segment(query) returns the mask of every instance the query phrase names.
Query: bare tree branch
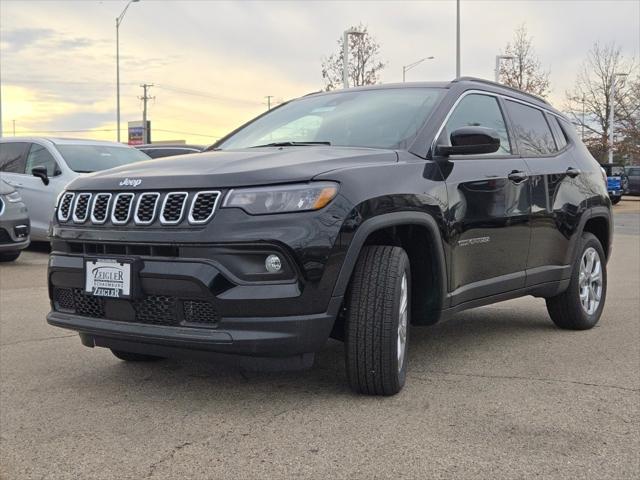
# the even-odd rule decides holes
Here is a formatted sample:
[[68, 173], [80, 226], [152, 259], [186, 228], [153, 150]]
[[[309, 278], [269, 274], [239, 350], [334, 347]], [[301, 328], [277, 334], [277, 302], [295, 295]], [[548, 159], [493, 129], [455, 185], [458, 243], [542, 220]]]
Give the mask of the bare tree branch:
[[535, 54], [532, 42], [532, 37], [530, 37], [524, 24], [515, 30], [513, 41], [508, 43], [504, 51], [504, 55], [514, 56], [514, 60], [502, 62], [499, 72], [499, 76], [502, 83], [536, 95], [544, 97], [548, 94], [550, 89], [549, 76], [549, 72], [542, 69], [541, 62]]
[[[369, 33], [366, 25], [361, 24], [356, 27], [352, 25], [351, 29], [362, 33], [365, 35], [352, 35], [348, 36], [349, 46], [349, 57], [348, 74], [351, 86], [369, 85], [378, 83], [380, 71], [385, 68], [386, 62], [379, 60], [380, 47], [375, 38]], [[325, 90], [333, 90], [342, 86], [343, 62], [343, 39], [341, 38], [337, 41], [338, 51], [322, 60], [322, 77], [325, 82]]]

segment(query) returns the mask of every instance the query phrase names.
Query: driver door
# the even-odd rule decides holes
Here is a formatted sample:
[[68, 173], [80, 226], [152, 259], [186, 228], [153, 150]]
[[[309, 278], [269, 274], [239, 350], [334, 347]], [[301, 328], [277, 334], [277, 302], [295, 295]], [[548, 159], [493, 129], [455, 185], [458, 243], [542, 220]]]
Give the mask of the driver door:
[[438, 141], [439, 145], [450, 145], [449, 136], [456, 129], [468, 126], [488, 127], [496, 131], [501, 139], [501, 146], [497, 152], [486, 154], [464, 155], [452, 155], [440, 166], [447, 171], [446, 182], [449, 205], [447, 222], [450, 230], [450, 288], [451, 306], [524, 287], [526, 265], [531, 234], [529, 217], [531, 205], [527, 164], [516, 154], [515, 143], [510, 138], [500, 102], [495, 95], [480, 93], [469, 93], [461, 98], [447, 119]]

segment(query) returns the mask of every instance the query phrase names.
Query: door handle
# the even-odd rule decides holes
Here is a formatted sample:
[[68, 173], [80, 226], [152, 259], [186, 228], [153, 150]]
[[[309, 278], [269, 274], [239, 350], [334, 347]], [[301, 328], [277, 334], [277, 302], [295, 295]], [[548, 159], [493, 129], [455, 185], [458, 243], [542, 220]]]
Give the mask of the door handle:
[[571, 167], [569, 167], [566, 171], [567, 176], [571, 178], [574, 178], [581, 174], [581, 170]]
[[517, 184], [521, 183], [527, 180], [528, 176], [529, 175], [525, 172], [515, 170], [508, 174], [508, 179], [514, 183]]

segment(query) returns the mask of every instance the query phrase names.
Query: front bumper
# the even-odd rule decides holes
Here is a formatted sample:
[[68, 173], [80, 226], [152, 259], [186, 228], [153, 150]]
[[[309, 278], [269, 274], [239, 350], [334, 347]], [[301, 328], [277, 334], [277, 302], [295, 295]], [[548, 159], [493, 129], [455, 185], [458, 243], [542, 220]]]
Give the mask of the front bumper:
[[[213, 259], [140, 258], [141, 266], [137, 277], [141, 294], [139, 299], [123, 300], [94, 297], [84, 293], [84, 263], [88, 256], [53, 253], [49, 263], [49, 285], [52, 310], [47, 317], [48, 324], [80, 332], [84, 345], [126, 349], [151, 354], [159, 354], [158, 348], [266, 357], [287, 357], [315, 352], [322, 348], [328, 338], [342, 302], [342, 297], [332, 297], [320, 312], [311, 310], [304, 294], [305, 286], [300, 280], [287, 283], [267, 284], [259, 282], [240, 284]], [[201, 314], [197, 320], [191, 319], [195, 304]]]
[[5, 217], [10, 216], [5, 212], [1, 221], [0, 219], [0, 253], [9, 252], [16, 252], [25, 249], [30, 243], [30, 239], [29, 235], [30, 231], [29, 220], [24, 214], [18, 215], [13, 215], [14, 218], [8, 219]]

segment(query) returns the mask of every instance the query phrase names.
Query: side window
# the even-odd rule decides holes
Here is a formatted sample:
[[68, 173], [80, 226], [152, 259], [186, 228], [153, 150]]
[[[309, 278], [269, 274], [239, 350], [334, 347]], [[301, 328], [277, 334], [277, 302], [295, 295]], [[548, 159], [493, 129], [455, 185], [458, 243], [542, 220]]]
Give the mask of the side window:
[[52, 155], [45, 147], [38, 144], [32, 144], [26, 161], [26, 167], [25, 172], [30, 173], [33, 167], [39, 166], [43, 166], [47, 168], [47, 176], [52, 177], [60, 174], [60, 171], [56, 162]]
[[507, 100], [506, 107], [513, 125], [513, 132], [519, 145], [520, 153], [525, 156], [536, 156], [549, 154], [558, 150], [548, 123], [543, 112], [539, 109], [515, 102]]
[[458, 128], [469, 126], [478, 126], [490, 128], [496, 131], [500, 137], [500, 147], [498, 151], [487, 155], [510, 155], [512, 152], [511, 146], [505, 122], [500, 107], [496, 98], [492, 96], [479, 94], [471, 94], [464, 97], [457, 106], [448, 120], [438, 141], [442, 145], [450, 145], [450, 134]]
[[566, 147], [568, 143], [568, 139], [566, 134], [560, 125], [558, 119], [553, 115], [547, 115], [547, 118], [553, 131], [555, 135], [558, 150], [562, 150]]
[[14, 173], [25, 173], [26, 154], [30, 145], [29, 143], [19, 142], [7, 142], [5, 143], [0, 143], [0, 171]]

